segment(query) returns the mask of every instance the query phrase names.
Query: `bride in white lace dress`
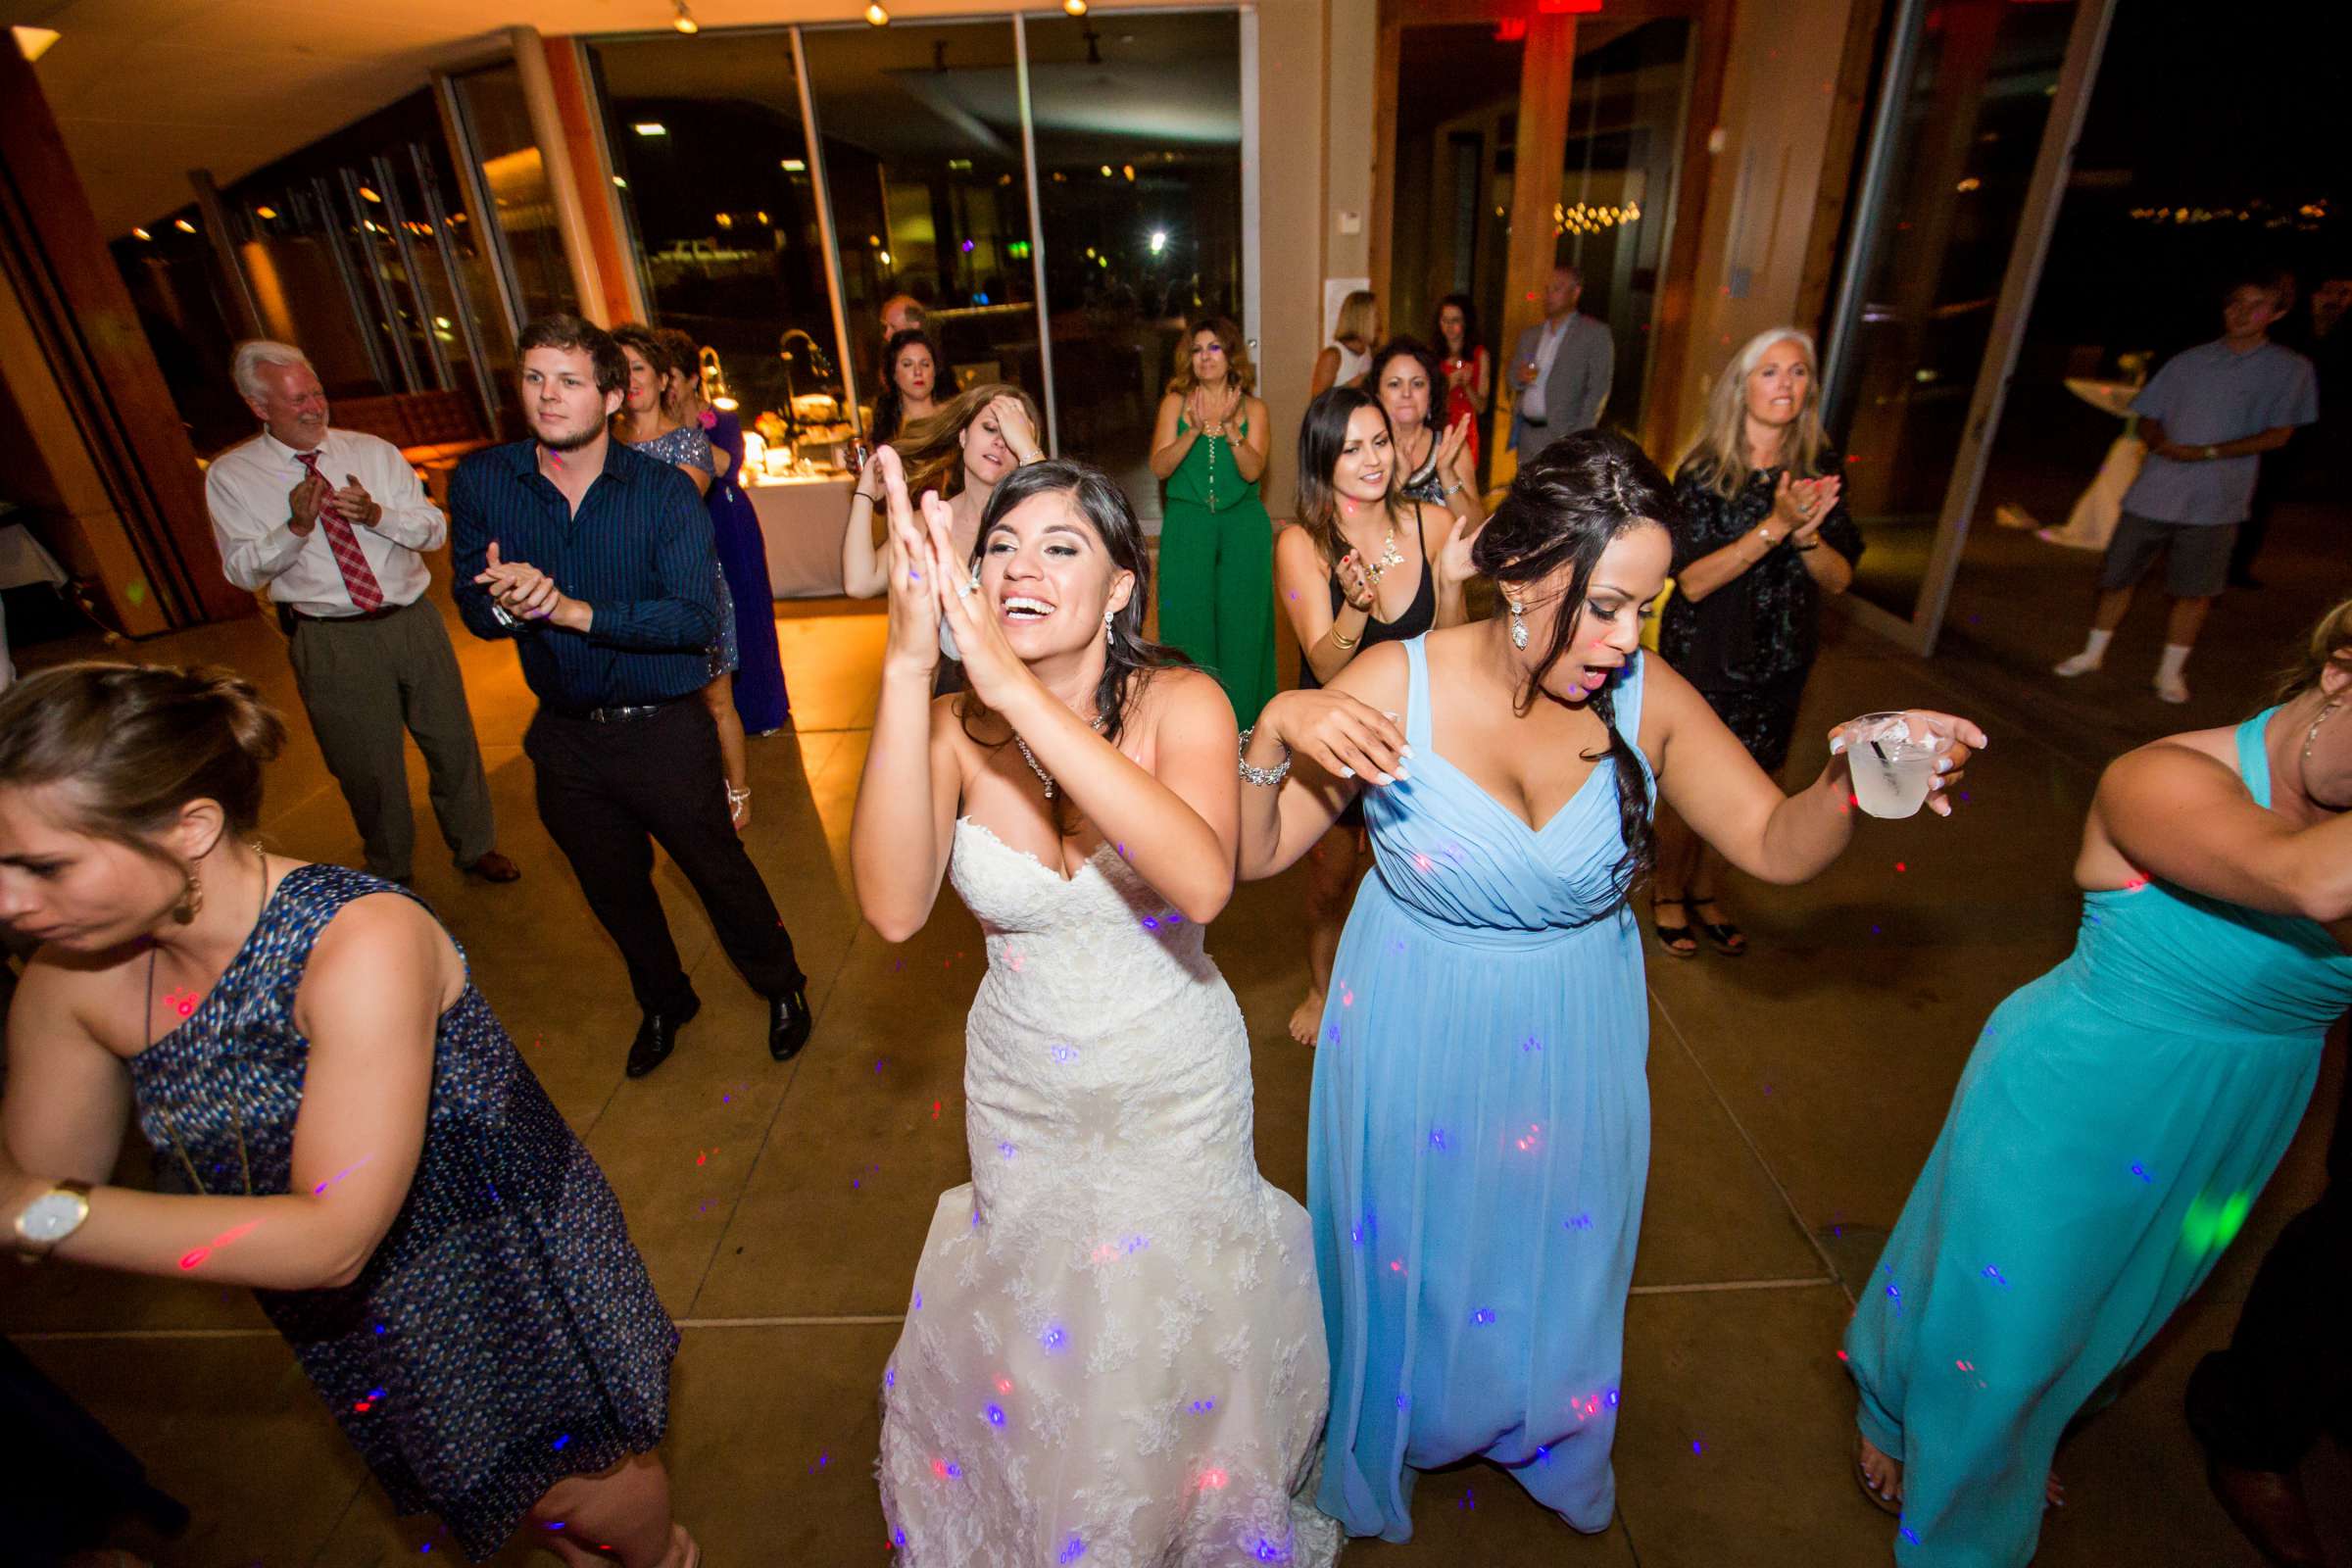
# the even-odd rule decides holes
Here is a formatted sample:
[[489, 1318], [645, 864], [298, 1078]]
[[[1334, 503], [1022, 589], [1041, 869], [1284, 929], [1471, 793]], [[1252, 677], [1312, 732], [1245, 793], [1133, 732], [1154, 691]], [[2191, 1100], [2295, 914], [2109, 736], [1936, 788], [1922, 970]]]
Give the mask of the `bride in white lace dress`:
[[[1000, 485], [982, 521], [976, 590], [933, 496], [914, 518], [893, 452], [881, 452], [892, 528], [890, 633], [882, 694], [851, 838], [860, 910], [885, 938], [904, 941], [927, 920], [945, 873], [985, 927], [989, 964], [966, 1024], [967, 1137], [974, 1181], [943, 1195], [917, 1267], [906, 1326], [886, 1372], [879, 1477], [885, 1513], [903, 1568], [1331, 1563], [1339, 1531], [1309, 1500], [1327, 1399], [1327, 1362], [1306, 1214], [1255, 1169], [1248, 1038], [1236, 1001], [1202, 949], [1202, 928], [1231, 896], [1239, 808], [1238, 748], [1230, 705], [1208, 676], [1174, 665], [1140, 635], [1150, 570], [1141, 530], [1117, 486], [1083, 465], [1032, 463]], [[969, 694], [930, 699], [943, 613], [962, 654]]]

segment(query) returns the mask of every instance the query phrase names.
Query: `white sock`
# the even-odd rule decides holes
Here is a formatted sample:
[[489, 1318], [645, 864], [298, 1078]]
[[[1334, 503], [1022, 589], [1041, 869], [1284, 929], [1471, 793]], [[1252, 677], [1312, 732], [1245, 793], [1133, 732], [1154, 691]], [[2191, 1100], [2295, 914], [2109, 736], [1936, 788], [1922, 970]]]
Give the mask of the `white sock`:
[[2160, 684], [2181, 681], [2185, 662], [2191, 651], [2190, 645], [2167, 644], [2163, 650], [2156, 679]]
[[2102, 660], [2113, 636], [2113, 631], [2093, 628], [2088, 633], [2083, 653], [2084, 657], [2095, 662]]

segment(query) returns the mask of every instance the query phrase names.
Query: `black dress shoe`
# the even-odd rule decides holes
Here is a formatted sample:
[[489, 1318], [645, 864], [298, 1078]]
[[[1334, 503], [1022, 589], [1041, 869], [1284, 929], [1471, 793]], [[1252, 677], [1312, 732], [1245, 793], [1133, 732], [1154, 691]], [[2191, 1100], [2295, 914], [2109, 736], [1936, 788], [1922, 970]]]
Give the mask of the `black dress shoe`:
[[665, 1010], [645, 1013], [628, 1054], [625, 1069], [628, 1078], [641, 1078], [659, 1067], [674, 1052], [677, 1032], [700, 1011], [700, 998], [689, 991], [682, 1004]]
[[800, 1053], [810, 1037], [813, 1021], [804, 984], [783, 997], [769, 999], [768, 1046], [772, 1058], [779, 1062], [789, 1061]]

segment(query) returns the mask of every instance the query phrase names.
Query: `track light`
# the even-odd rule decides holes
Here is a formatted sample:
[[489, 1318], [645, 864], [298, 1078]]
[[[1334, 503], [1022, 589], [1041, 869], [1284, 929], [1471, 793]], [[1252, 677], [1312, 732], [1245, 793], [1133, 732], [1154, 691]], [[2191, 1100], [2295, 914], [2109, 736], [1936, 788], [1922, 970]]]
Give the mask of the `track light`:
[[866, 6], [863, 14], [865, 22], [874, 26], [879, 27], [887, 25], [890, 20], [888, 12], [878, 0]]
[[692, 35], [699, 32], [700, 26], [690, 13], [686, 0], [674, 0], [675, 12], [673, 26], [678, 33]]

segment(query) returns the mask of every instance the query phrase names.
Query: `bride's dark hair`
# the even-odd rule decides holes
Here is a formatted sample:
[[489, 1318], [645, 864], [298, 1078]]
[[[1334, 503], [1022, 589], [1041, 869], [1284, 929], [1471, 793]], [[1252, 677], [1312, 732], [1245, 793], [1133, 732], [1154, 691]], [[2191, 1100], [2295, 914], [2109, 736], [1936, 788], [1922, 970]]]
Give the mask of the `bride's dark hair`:
[[[1107, 658], [1094, 696], [1103, 737], [1116, 746], [1131, 706], [1156, 669], [1189, 666], [1192, 662], [1177, 650], [1150, 641], [1144, 635], [1145, 611], [1151, 600], [1152, 568], [1147, 537], [1121, 488], [1100, 469], [1070, 460], [1046, 460], [1022, 466], [995, 488], [985, 509], [968, 565], [976, 572], [992, 532], [1013, 509], [1039, 495], [1064, 494], [1102, 541], [1114, 567], [1133, 574], [1135, 584], [1125, 606], [1113, 614], [1107, 638]], [[991, 713], [977, 695], [967, 691], [958, 700], [958, 718], [972, 739], [972, 722]], [[1074, 831], [1075, 817], [1065, 795], [1057, 793], [1053, 805], [1057, 829], [1065, 836]]]
[[[1500, 586], [1506, 599], [1520, 597], [1519, 587], [1570, 568], [1548, 643], [1514, 701], [1514, 712], [1525, 714], [1539, 697], [1566, 707], [1570, 702], [1547, 688], [1546, 679], [1570, 647], [1597, 563], [1611, 542], [1640, 526], [1675, 527], [1681, 511], [1668, 478], [1636, 443], [1613, 432], [1585, 431], [1555, 440], [1519, 468], [1509, 490], [1471, 547], [1474, 566]], [[1614, 710], [1616, 681], [1612, 679], [1585, 700], [1603, 723], [1615, 773], [1625, 853], [1613, 870], [1621, 891], [1627, 891], [1655, 864], [1648, 775], [1636, 747], [1619, 730]]]

